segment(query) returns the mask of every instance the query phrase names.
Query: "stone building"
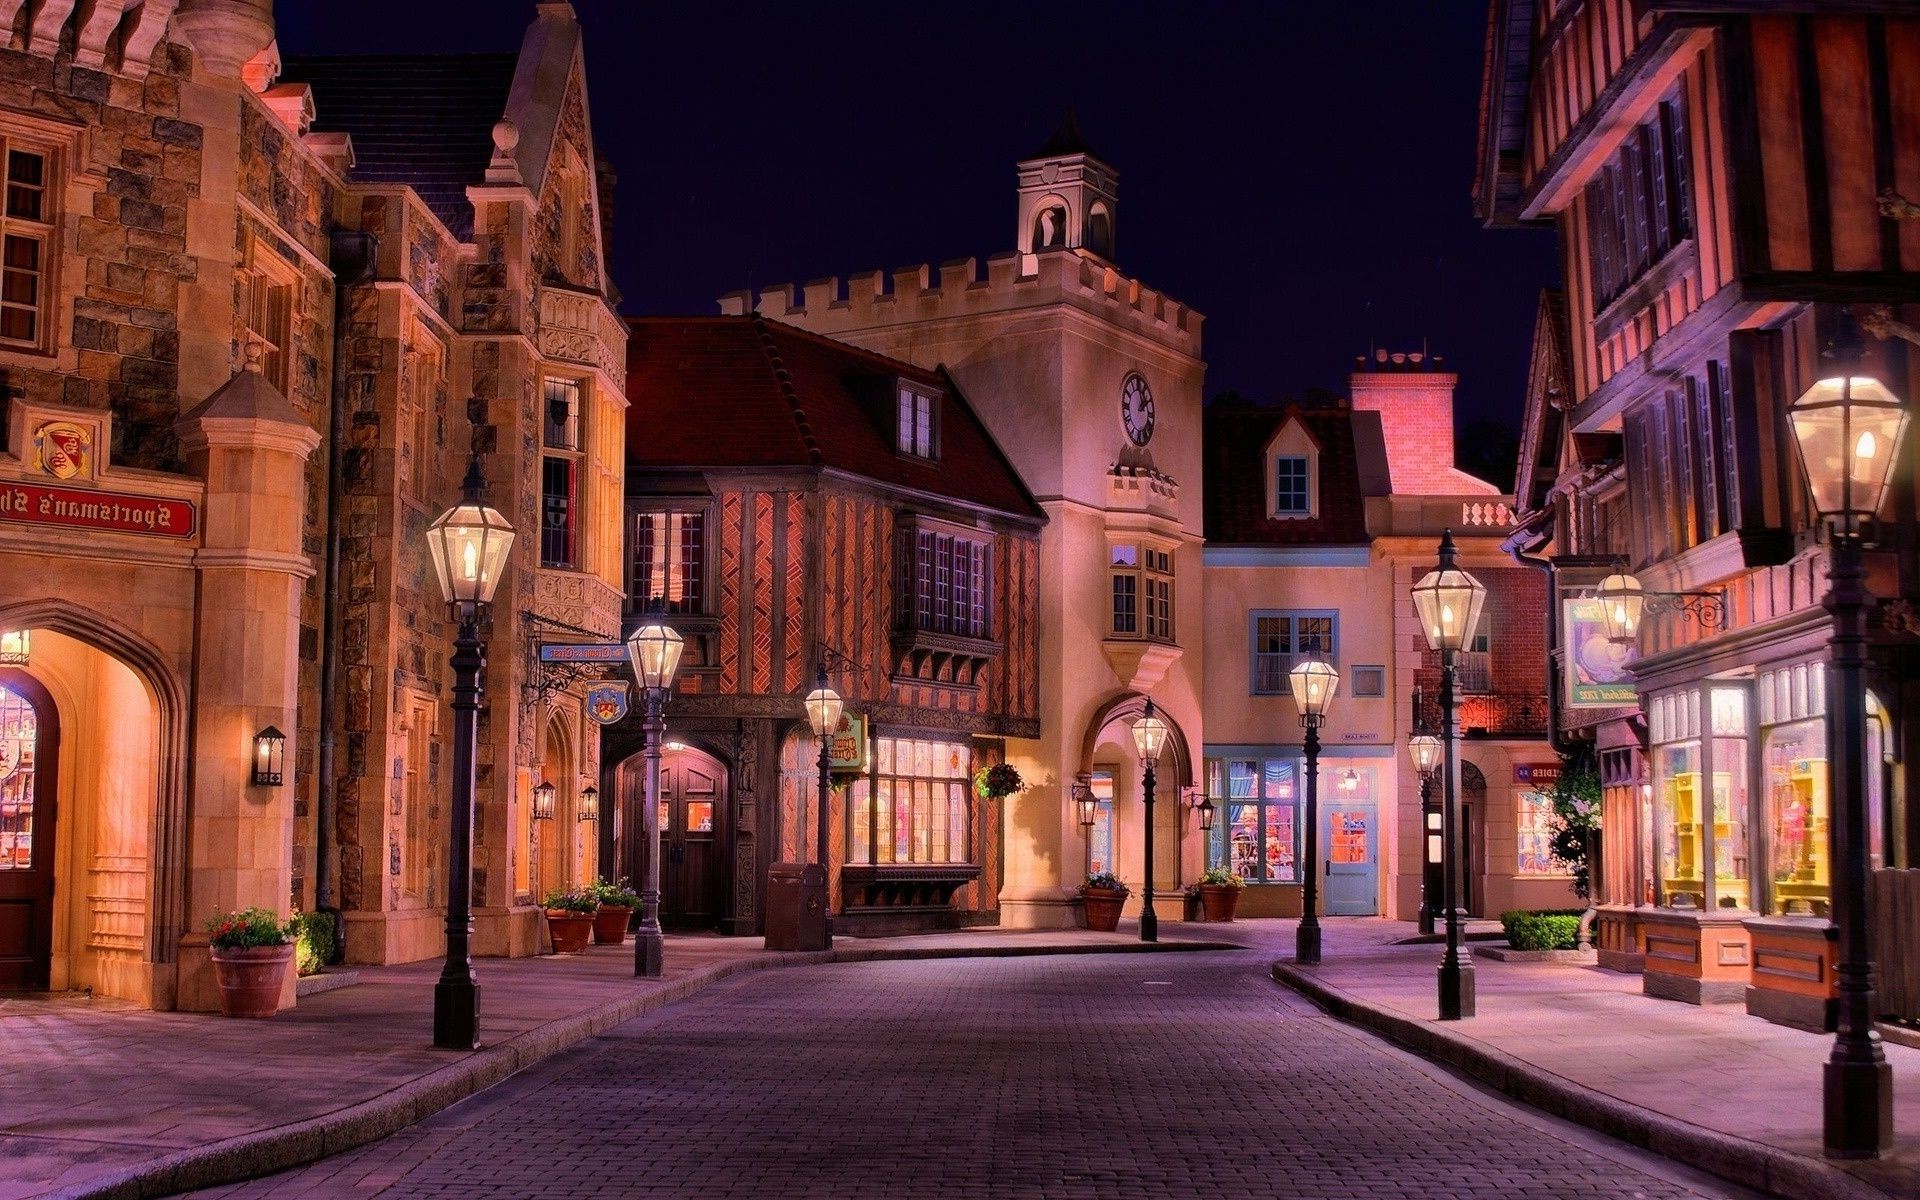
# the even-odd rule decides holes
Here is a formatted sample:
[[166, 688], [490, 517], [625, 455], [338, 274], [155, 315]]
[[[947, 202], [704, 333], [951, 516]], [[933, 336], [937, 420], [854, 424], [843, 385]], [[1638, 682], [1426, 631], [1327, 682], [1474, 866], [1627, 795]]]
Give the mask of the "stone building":
[[1311, 654], [1330, 660], [1342, 676], [1320, 737], [1316, 844], [1322, 913], [1415, 919], [1429, 859], [1420, 783], [1406, 752], [1410, 736], [1438, 732], [1438, 663], [1420, 631], [1411, 600], [1412, 584], [1434, 567], [1440, 533], [1452, 530], [1461, 564], [1489, 589], [1481, 627], [1457, 661], [1467, 909], [1481, 915], [1518, 907], [1564, 907], [1574, 902], [1565, 870], [1546, 853], [1546, 781], [1559, 761], [1546, 743], [1545, 642], [1534, 616], [1544, 602], [1543, 576], [1507, 560], [1500, 546], [1510, 526], [1510, 497], [1454, 466], [1454, 374], [1427, 355], [1380, 352], [1357, 363], [1346, 394], [1283, 407], [1216, 401], [1206, 416], [1207, 537], [1204, 701], [1208, 715], [1204, 786], [1218, 813], [1206, 861], [1232, 869], [1249, 882], [1240, 906], [1247, 915], [1299, 915], [1305, 846], [1303, 731], [1286, 676], [1296, 662]]
[[[245, 906], [339, 908], [352, 961], [402, 961], [440, 951], [447, 781], [441, 756], [450, 632], [419, 535], [454, 498], [470, 444], [484, 450], [492, 500], [522, 532], [488, 627], [490, 707], [483, 715], [475, 874], [478, 944], [486, 953], [530, 953], [538, 943], [534, 890], [580, 876], [591, 831], [548, 864], [533, 863], [527, 793], [543, 772], [569, 795], [598, 769], [577, 696], [543, 687], [530, 648], [547, 627], [618, 630], [625, 331], [609, 304], [579, 28], [567, 3], [541, 3], [517, 55], [415, 60], [282, 60], [269, 0], [0, 5], [14, 36], [0, 51], [0, 131], [8, 174], [0, 330], [6, 434], [0, 477], [0, 632], [12, 653], [1, 671], [0, 904], [12, 908], [0, 957], [12, 983], [92, 989], [158, 1008], [214, 1006], [202, 927], [215, 911]], [[286, 733], [281, 780], [255, 773], [257, 734]]]
[[[827, 801], [829, 898], [838, 931], [860, 934], [997, 921], [1003, 867], [1001, 801], [979, 793], [972, 777], [1004, 756], [1008, 738], [1030, 740], [1040, 732], [1040, 508], [952, 378], [754, 315], [634, 319], [629, 344], [630, 625], [660, 610], [686, 639], [662, 765], [662, 920], [671, 926], [758, 933], [766, 911], [762, 884], [772, 863], [815, 861], [819, 823], [817, 742], [800, 706], [822, 666], [851, 713], [841, 780]], [[617, 799], [614, 825], [602, 829], [610, 860], [631, 880], [645, 877], [639, 720], [606, 730], [603, 793]]]
[[775, 287], [723, 297], [721, 310], [796, 325], [950, 376], [1032, 491], [1047, 519], [1040, 536], [1038, 736], [1009, 737], [1005, 752], [1030, 787], [1007, 801], [1000, 923], [1018, 927], [1072, 925], [1088, 844], [1069, 799], [1075, 784], [1113, 783], [1104, 821], [1119, 873], [1134, 885], [1134, 911], [1144, 897], [1142, 773], [1129, 731], [1150, 696], [1173, 728], [1159, 769], [1154, 880], [1156, 912], [1178, 917], [1181, 883], [1192, 880], [1201, 855], [1199, 837], [1183, 795], [1197, 781], [1200, 734], [1202, 315], [1121, 272], [1117, 264], [1117, 172], [1092, 152], [1071, 115], [1050, 140], [1017, 166], [1015, 250], [981, 263], [972, 259]]

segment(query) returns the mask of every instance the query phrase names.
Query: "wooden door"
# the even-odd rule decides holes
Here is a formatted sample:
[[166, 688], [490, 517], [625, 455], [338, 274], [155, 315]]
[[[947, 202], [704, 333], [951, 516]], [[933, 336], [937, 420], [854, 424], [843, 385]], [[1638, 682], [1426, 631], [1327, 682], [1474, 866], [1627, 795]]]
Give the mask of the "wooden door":
[[1330, 915], [1374, 915], [1377, 911], [1377, 835], [1374, 805], [1340, 802], [1330, 809], [1324, 823], [1322, 844], [1325, 866], [1325, 912]]
[[44, 990], [49, 983], [54, 882], [54, 843], [59, 730], [56, 711], [47, 692], [24, 672], [0, 668], [0, 990]]
[[665, 850], [662, 875], [663, 920], [684, 928], [710, 928], [718, 925], [723, 915], [722, 845], [725, 793], [723, 774], [704, 756], [681, 753], [668, 756], [662, 763], [662, 827]]

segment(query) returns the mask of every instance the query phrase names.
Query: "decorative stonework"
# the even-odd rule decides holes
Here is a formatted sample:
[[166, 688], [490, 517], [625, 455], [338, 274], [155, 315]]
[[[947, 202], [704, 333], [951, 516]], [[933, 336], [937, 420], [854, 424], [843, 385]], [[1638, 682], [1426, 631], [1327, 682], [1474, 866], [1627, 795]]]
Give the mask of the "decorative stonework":
[[539, 293], [539, 345], [542, 354], [550, 358], [596, 368], [605, 373], [624, 389], [626, 333], [618, 317], [598, 294], [548, 286]]

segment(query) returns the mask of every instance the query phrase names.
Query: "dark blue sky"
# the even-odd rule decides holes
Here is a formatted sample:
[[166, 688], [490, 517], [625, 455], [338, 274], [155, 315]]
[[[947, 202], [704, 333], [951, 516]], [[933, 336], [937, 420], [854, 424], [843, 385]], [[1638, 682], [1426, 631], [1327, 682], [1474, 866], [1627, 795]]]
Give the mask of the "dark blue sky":
[[[738, 288], [1010, 250], [1014, 233], [1013, 162], [1043, 141], [1071, 102], [1092, 145], [1121, 172], [1118, 247], [1121, 269], [1205, 312], [1209, 395], [1231, 388], [1262, 399], [1340, 384], [1354, 357], [1375, 344], [1417, 349], [1423, 338], [1462, 374], [1462, 415], [1517, 419], [1537, 291], [1557, 277], [1550, 234], [1482, 231], [1469, 205], [1485, 5], [1474, 0], [1265, 0], [1259, 3], [653, 3], [640, 0], [575, 0], [585, 33], [597, 146], [617, 169], [613, 266], [628, 312], [711, 312], [717, 295]], [[495, 50], [516, 48], [533, 0], [279, 0], [280, 41], [286, 54]]]

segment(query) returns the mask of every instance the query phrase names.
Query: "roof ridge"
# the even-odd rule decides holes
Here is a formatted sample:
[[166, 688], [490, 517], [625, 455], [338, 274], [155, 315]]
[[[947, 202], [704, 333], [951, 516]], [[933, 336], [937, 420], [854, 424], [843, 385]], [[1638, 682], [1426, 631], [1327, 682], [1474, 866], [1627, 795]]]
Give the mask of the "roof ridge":
[[897, 373], [916, 373], [923, 376], [936, 377], [937, 371], [823, 334], [805, 327], [756, 314], [750, 314], [756, 320], [770, 320], [779, 325], [782, 333], [791, 333], [833, 350], [847, 353], [884, 366]]
[[825, 456], [791, 380], [791, 375], [763, 318], [755, 314], [751, 320], [763, 353], [772, 369], [776, 383], [790, 407], [796, 427], [813, 465], [824, 465]]

